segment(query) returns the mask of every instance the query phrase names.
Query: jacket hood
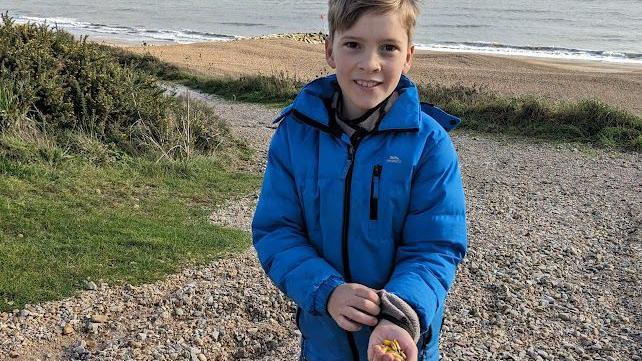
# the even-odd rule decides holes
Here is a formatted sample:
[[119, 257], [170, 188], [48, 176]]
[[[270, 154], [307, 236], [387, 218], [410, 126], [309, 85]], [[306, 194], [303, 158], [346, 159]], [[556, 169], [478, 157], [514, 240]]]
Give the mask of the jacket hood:
[[[460, 119], [445, 112], [432, 104], [420, 102], [417, 86], [407, 77], [402, 75], [396, 89], [399, 95], [397, 100], [386, 114], [378, 127], [378, 131], [395, 130], [414, 130], [419, 129], [423, 112], [433, 118], [448, 132], [461, 123]], [[292, 104], [285, 108], [281, 114], [275, 121], [276, 123], [292, 112], [305, 118], [307, 122], [314, 122], [317, 127], [330, 130], [334, 128], [328, 113], [328, 105], [339, 86], [335, 74], [326, 76], [316, 79], [306, 85], [297, 96]]]

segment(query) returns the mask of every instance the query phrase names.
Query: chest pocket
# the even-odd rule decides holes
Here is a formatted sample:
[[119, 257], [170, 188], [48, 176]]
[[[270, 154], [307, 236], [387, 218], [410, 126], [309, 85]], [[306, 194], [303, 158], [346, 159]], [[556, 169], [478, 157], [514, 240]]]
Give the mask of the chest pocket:
[[406, 214], [408, 206], [412, 173], [411, 170], [401, 164], [386, 162], [381, 162], [381, 164], [376, 164], [372, 167], [370, 181], [368, 208], [369, 214], [368, 220], [369, 224], [369, 238], [378, 243], [394, 240], [395, 244], [400, 241], [402, 231], [404, 215]]

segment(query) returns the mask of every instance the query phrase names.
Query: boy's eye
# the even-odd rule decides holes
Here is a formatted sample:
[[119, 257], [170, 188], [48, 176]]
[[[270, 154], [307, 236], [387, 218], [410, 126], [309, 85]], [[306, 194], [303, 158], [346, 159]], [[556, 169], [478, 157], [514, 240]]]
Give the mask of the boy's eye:
[[393, 51], [397, 50], [397, 46], [390, 44], [388, 44], [383, 46], [383, 50], [387, 52], [395, 52]]
[[346, 42], [344, 45], [349, 48], [356, 48], [358, 47], [358, 43], [356, 42], [349, 41], [351, 42]]

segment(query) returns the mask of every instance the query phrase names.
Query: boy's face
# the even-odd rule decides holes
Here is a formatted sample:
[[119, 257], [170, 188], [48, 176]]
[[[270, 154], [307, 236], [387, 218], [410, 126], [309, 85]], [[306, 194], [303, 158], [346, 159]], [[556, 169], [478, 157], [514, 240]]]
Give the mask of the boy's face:
[[352, 27], [342, 32], [336, 31], [332, 37], [332, 41], [326, 41], [326, 59], [329, 65], [336, 70], [337, 79], [342, 91], [344, 116], [353, 119], [358, 117], [381, 102], [392, 93], [398, 84], [401, 74], [406, 74], [410, 68], [415, 46], [409, 46], [408, 35], [397, 12], [383, 14], [367, 13], [362, 15]]

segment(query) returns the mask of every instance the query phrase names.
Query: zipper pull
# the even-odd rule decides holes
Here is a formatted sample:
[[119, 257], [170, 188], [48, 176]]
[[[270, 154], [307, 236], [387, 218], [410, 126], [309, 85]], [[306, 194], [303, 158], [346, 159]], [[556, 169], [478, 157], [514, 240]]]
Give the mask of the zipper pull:
[[380, 177], [382, 172], [382, 165], [375, 165], [373, 169], [373, 176], [376, 177]]
[[344, 169], [344, 177], [346, 177], [352, 164], [354, 160], [354, 148], [352, 144], [351, 144], [349, 145], [348, 146], [348, 158], [346, 161]]
[[382, 170], [382, 165], [374, 165], [373, 169], [371, 181], [370, 198], [370, 214], [369, 216], [370, 220], [378, 220], [378, 209], [379, 199], [380, 185], [380, 181]]

